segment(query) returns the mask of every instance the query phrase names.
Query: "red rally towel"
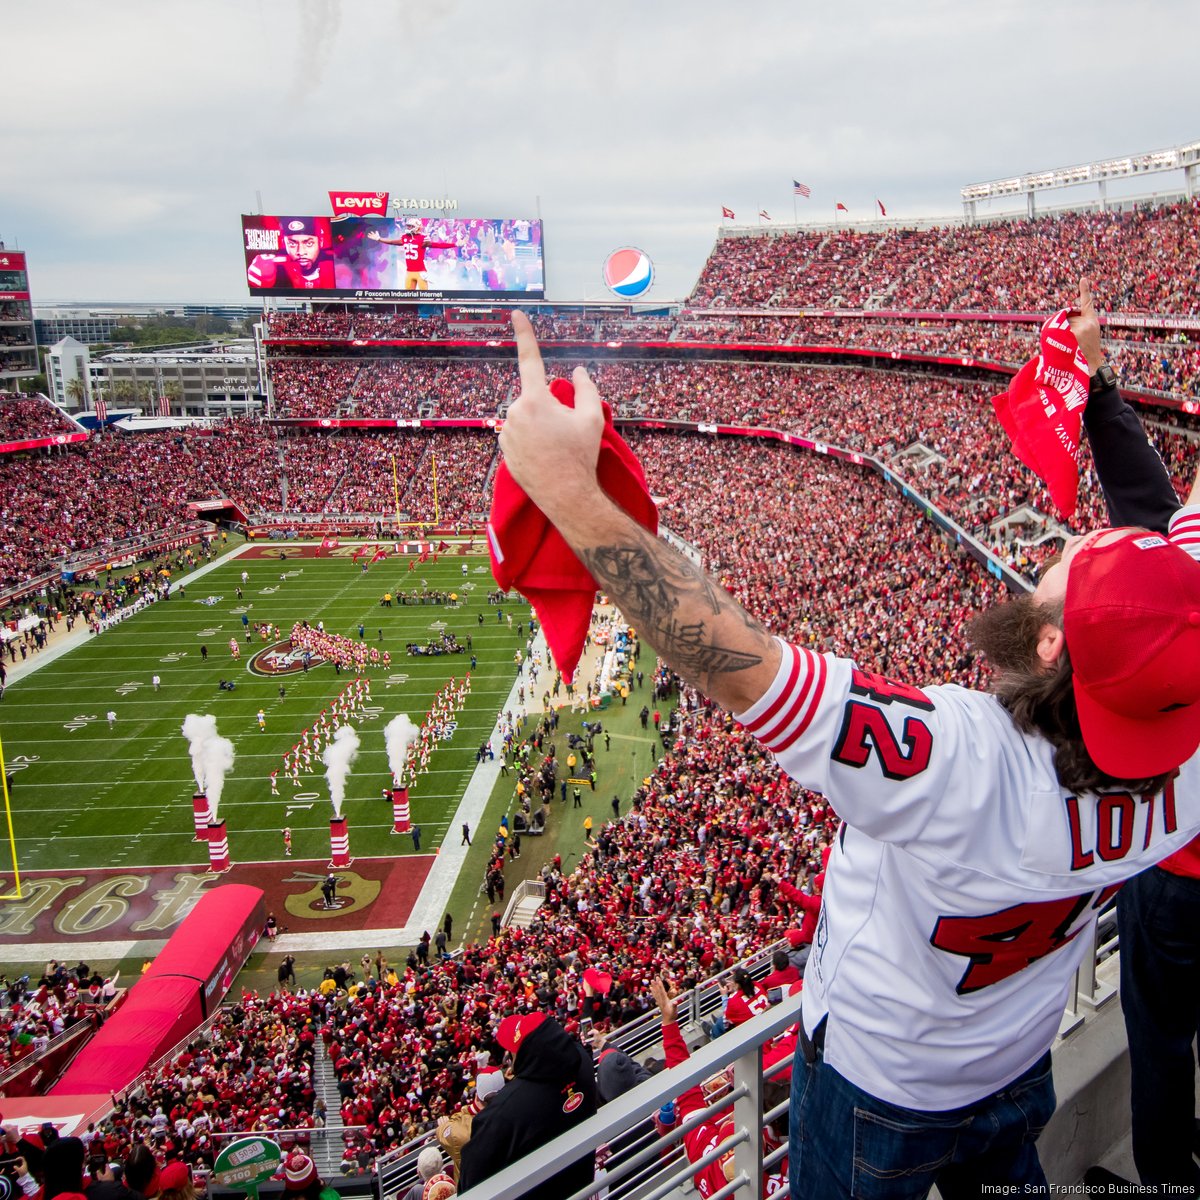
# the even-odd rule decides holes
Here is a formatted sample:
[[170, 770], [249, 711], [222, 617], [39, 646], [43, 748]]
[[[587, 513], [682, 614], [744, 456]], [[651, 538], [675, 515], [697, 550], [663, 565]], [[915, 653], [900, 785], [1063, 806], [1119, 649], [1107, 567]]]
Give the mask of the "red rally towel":
[[1078, 456], [1083, 412], [1089, 395], [1088, 365], [1068, 324], [1072, 311], [1065, 308], [1046, 320], [1039, 334], [1040, 353], [1018, 372], [1006, 392], [993, 398], [993, 405], [1019, 459], [1037, 474], [1048, 487], [1051, 498], [1064, 517], [1072, 517], [1077, 505], [1078, 483]]
[[[516, 588], [536, 609], [554, 659], [567, 683], [573, 678], [586, 638], [597, 584], [557, 530], [515, 482], [503, 461], [497, 471], [487, 533], [493, 575], [502, 589]], [[606, 494], [632, 518], [652, 533], [657, 533], [657, 511], [648, 490], [640, 463], [615, 429], [609, 404], [603, 403], [604, 427], [597, 466], [598, 481]], [[568, 380], [556, 379], [549, 386], [558, 402], [574, 408], [574, 387]]]

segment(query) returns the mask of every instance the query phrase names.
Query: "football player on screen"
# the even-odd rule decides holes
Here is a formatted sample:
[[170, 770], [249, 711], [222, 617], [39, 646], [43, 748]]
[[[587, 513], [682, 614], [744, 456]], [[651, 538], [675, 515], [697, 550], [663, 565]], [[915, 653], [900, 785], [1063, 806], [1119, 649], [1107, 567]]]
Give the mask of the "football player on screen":
[[454, 242], [429, 240], [421, 231], [422, 220], [416, 216], [406, 218], [404, 222], [404, 232], [394, 238], [384, 238], [375, 230], [368, 231], [366, 238], [389, 245], [401, 246], [401, 255], [404, 260], [404, 290], [428, 290], [425, 256], [427, 250], [458, 250], [458, 244]]
[[251, 288], [332, 289], [336, 286], [333, 256], [321, 229], [322, 218], [298, 217], [280, 217], [279, 222], [284, 253], [259, 253], [246, 268]]

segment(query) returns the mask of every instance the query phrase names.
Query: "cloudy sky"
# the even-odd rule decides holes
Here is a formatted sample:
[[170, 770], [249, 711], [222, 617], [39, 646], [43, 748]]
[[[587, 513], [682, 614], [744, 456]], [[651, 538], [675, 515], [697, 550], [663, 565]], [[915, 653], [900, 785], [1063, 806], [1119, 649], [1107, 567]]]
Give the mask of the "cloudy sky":
[[601, 260], [616, 245], [639, 244], [656, 263], [655, 300], [686, 295], [712, 243], [723, 204], [751, 222], [760, 207], [791, 222], [793, 176], [813, 188], [800, 219], [828, 220], [838, 200], [865, 219], [879, 196], [893, 217], [957, 215], [962, 184], [1200, 139], [1200, 76], [1193, 61], [1200, 17], [1195, 0], [1096, 0], [1068, 5], [1029, 0], [754, 1], [646, 0], [567, 1], [430, 0], [113, 0], [5, 0], [1, 23], [6, 96], [0, 127], [0, 239], [29, 253], [34, 301], [239, 300], [246, 296], [238, 217], [262, 199], [265, 212], [327, 212], [329, 189], [390, 190], [393, 195], [456, 197], [464, 215], [544, 217], [550, 299], [599, 298]]

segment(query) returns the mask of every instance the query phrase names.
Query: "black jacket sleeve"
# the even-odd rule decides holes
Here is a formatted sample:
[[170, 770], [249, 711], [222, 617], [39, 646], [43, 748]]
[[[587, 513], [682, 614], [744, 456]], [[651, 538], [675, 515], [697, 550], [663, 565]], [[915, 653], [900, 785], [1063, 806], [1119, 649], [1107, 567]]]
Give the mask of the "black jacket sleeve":
[[1148, 439], [1137, 415], [1121, 396], [1117, 387], [1102, 390], [1090, 398], [1084, 413], [1084, 422], [1098, 478], [1104, 493], [1110, 521], [1115, 526], [1137, 525], [1165, 534], [1170, 518], [1181, 505], [1162, 460]]

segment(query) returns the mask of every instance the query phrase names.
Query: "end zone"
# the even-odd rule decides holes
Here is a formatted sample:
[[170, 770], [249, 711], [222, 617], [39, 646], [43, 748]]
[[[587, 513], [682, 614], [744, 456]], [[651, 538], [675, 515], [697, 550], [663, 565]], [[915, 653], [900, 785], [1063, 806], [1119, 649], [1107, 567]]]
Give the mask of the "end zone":
[[[73, 946], [96, 941], [132, 941], [167, 938], [205, 892], [226, 882], [253, 884], [265, 890], [267, 910], [275, 913], [282, 933], [317, 935], [338, 932], [399, 929], [407, 923], [417, 898], [438, 856], [434, 855], [407, 855], [391, 858], [360, 858], [333, 873], [338, 876], [337, 905], [331, 909], [325, 907], [320, 887], [328, 872], [325, 859], [235, 864], [228, 873], [217, 877], [199, 866], [113, 868], [31, 872], [22, 876], [23, 899], [0, 902], [0, 957], [25, 958], [20, 952], [35, 943], [58, 943], [68, 954]], [[6, 888], [10, 878], [0, 876], [0, 888]]]

